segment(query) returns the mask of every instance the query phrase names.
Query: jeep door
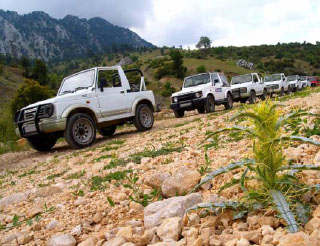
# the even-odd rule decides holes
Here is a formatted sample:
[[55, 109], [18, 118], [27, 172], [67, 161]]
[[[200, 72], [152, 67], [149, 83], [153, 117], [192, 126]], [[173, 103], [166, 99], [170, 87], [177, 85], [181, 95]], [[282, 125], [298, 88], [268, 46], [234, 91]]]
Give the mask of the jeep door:
[[97, 76], [97, 95], [102, 116], [104, 118], [110, 117], [112, 121], [112, 119], [116, 119], [121, 118], [127, 113], [131, 110], [131, 105], [128, 105], [125, 99], [126, 89], [124, 87], [118, 72], [118, 69], [98, 69]]
[[253, 77], [253, 81], [254, 85], [253, 83], [256, 93], [256, 95], [261, 95], [263, 94], [264, 84], [262, 84], [260, 79], [257, 74], [253, 74], [252, 77]]
[[214, 88], [214, 96], [216, 101], [220, 101], [224, 99], [223, 89], [222, 88], [222, 84], [220, 79], [217, 73], [215, 73], [211, 74], [211, 76], [212, 84]]

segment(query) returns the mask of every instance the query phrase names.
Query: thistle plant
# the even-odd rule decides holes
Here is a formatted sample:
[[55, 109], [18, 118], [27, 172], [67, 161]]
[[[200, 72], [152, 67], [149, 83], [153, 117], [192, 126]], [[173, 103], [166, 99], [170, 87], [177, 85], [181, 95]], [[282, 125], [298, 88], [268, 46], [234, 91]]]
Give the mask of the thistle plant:
[[[221, 211], [221, 208], [225, 208], [232, 209], [238, 212], [235, 216], [236, 219], [242, 217], [247, 213], [256, 209], [275, 207], [281, 217], [286, 221], [289, 231], [293, 233], [299, 231], [299, 222], [301, 226], [307, 222], [307, 213], [306, 204], [302, 204], [302, 195], [309, 191], [315, 192], [320, 188], [316, 185], [312, 187], [305, 185], [299, 178], [297, 174], [303, 170], [320, 170], [320, 166], [296, 164], [291, 164], [287, 161], [283, 151], [291, 142], [301, 142], [310, 144], [320, 146], [320, 142], [305, 137], [286, 134], [285, 127], [291, 120], [304, 116], [320, 116], [315, 114], [302, 111], [295, 111], [285, 115], [280, 114], [279, 105], [275, 104], [270, 100], [266, 100], [232, 117], [229, 121], [240, 120], [246, 124], [246, 126], [233, 126], [217, 131], [207, 133], [207, 137], [205, 141], [225, 132], [229, 132], [242, 134], [251, 139], [253, 143], [252, 152], [252, 159], [244, 159], [233, 163], [209, 173], [192, 191], [192, 193], [205, 183], [210, 181], [220, 175], [236, 169], [244, 168], [240, 179], [234, 179], [229, 183], [225, 184], [221, 189], [228, 188], [234, 185], [240, 185], [244, 195], [238, 202], [200, 204], [187, 210], [204, 209], [210, 209], [215, 212]], [[249, 181], [256, 180], [256, 185], [250, 187]]]

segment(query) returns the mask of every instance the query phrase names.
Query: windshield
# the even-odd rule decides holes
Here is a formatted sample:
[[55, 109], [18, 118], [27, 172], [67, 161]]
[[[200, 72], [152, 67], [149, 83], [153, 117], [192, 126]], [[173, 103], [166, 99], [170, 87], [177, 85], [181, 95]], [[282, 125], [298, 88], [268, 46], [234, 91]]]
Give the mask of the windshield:
[[306, 81], [307, 80], [307, 76], [302, 76], [300, 77], [301, 81]]
[[252, 81], [252, 77], [251, 74], [247, 74], [245, 75], [237, 76], [232, 78], [231, 83], [232, 84], [239, 84], [243, 83], [250, 82]]
[[205, 84], [210, 82], [210, 75], [208, 74], [200, 74], [202, 75], [197, 75], [190, 77], [186, 78], [184, 84], [184, 88], [186, 88], [200, 85], [201, 84]]
[[296, 76], [288, 76], [287, 79], [289, 81], [295, 81], [296, 80]]
[[309, 81], [316, 81], [316, 77], [309, 77]]
[[76, 91], [81, 89], [85, 89], [93, 85], [94, 80], [95, 72], [94, 70], [90, 70], [75, 75], [67, 78], [64, 80], [62, 85], [60, 89], [59, 95], [67, 94], [68, 93], [72, 93]]
[[266, 76], [264, 81], [266, 82], [270, 82], [277, 81], [281, 80], [281, 75], [277, 74], [273, 74], [275, 75], [267, 76]]

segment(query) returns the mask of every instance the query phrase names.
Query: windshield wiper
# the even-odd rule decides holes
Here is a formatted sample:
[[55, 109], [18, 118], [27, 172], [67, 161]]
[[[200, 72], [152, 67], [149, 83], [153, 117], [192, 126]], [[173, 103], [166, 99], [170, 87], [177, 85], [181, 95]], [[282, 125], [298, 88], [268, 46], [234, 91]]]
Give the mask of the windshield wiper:
[[70, 93], [73, 93], [75, 91], [67, 90], [65, 91], [64, 91], [60, 94], [62, 95]]
[[84, 89], [88, 89], [90, 87], [76, 87], [74, 91], [74, 92], [80, 90]]

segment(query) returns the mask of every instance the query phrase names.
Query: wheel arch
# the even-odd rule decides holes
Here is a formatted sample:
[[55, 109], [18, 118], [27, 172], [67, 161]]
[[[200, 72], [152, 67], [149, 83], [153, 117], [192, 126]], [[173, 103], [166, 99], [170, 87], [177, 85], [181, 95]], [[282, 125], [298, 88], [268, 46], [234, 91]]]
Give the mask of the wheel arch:
[[76, 108], [71, 108], [65, 112], [64, 112], [63, 116], [66, 118], [68, 118], [73, 115], [77, 113], [84, 113], [88, 115], [94, 120], [95, 124], [99, 123], [98, 122], [97, 116], [96, 115], [90, 108], [86, 107], [74, 107]]
[[137, 105], [144, 104], [145, 104], [149, 106], [152, 110], [153, 113], [154, 111], [154, 106], [150, 100], [143, 98], [144, 99], [139, 98], [141, 99], [137, 99], [134, 103], [132, 109], [132, 113], [135, 114], [136, 110], [136, 108], [139, 106]]

